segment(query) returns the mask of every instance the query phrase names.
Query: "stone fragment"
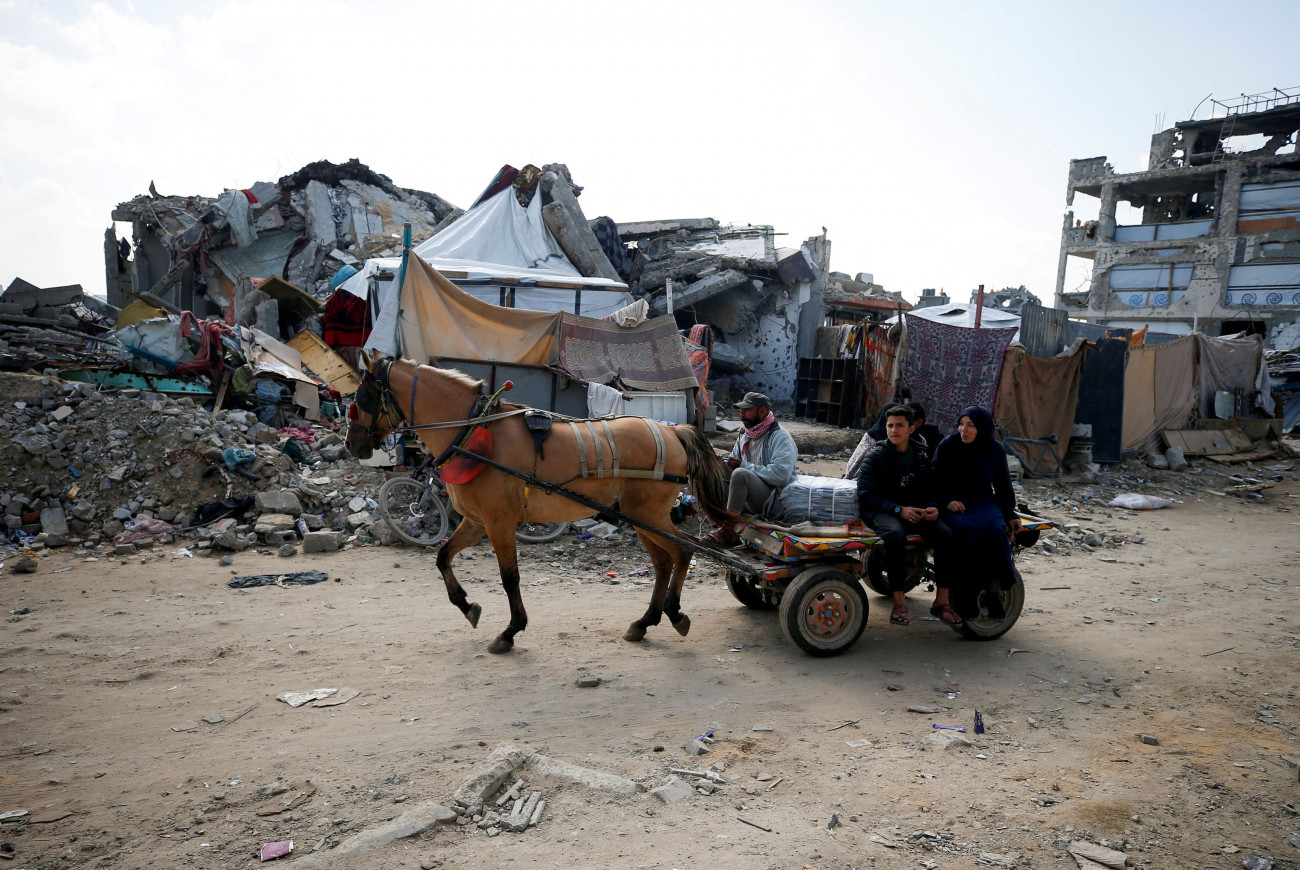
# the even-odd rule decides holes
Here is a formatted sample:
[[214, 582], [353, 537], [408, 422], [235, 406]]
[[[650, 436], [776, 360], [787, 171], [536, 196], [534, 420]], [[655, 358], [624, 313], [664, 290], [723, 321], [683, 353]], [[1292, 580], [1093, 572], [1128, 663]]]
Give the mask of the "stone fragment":
[[594, 676], [583, 676], [578, 678], [577, 685], [582, 688], [591, 688], [598, 687], [601, 682], [601, 678]]
[[339, 545], [337, 535], [331, 531], [318, 531], [307, 533], [302, 542], [304, 553], [321, 553], [338, 551]]
[[256, 494], [255, 503], [258, 511], [263, 514], [287, 514], [296, 516], [304, 511], [299, 498], [295, 493], [286, 491], [279, 492], [261, 492]]
[[1128, 856], [1124, 853], [1085, 841], [1071, 841], [1068, 847], [1068, 851], [1077, 858], [1083, 858], [1117, 870], [1123, 870]]
[[1143, 744], [1154, 746], [1159, 745], [1159, 741], [1156, 736], [1149, 734], [1142, 734], [1140, 739]]
[[667, 784], [661, 787], [651, 790], [651, 794], [655, 795], [665, 804], [670, 804], [676, 801], [689, 796], [694, 793], [693, 787], [688, 783], [675, 776], [671, 776]]

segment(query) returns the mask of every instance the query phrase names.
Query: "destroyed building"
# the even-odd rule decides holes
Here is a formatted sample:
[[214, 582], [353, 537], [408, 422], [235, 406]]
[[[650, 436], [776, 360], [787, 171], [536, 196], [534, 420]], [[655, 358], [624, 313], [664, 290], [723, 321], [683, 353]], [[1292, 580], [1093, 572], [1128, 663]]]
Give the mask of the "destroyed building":
[[131, 241], [119, 237], [111, 226], [105, 235], [108, 304], [121, 308], [141, 297], [167, 310], [192, 311], [199, 316], [224, 315], [241, 280], [275, 277], [305, 290], [323, 289], [329, 278], [345, 265], [355, 266], [368, 257], [393, 255], [401, 251], [403, 225], [410, 222], [416, 242], [429, 237], [464, 213], [435, 194], [400, 187], [355, 159], [339, 165], [320, 160], [274, 182], [255, 182], [247, 189], [228, 190], [218, 197], [162, 195], [150, 184], [150, 191], [115, 207], [112, 220], [132, 224]]
[[[1065, 215], [1056, 288], [1056, 306], [1087, 322], [1184, 334], [1194, 331], [1216, 336], [1244, 332], [1274, 336], [1300, 318], [1300, 155], [1295, 148], [1300, 125], [1300, 87], [1211, 103], [1211, 118], [1181, 122], [1152, 136], [1148, 170], [1117, 175], [1105, 156], [1071, 160], [1066, 205], [1074, 205], [1076, 193], [1098, 199], [1096, 220], [1076, 220], [1074, 210]], [[1074, 290], [1064, 286], [1072, 257], [1092, 262], [1086, 289]], [[1140, 223], [1119, 225], [1116, 207], [1123, 202], [1141, 211]]]

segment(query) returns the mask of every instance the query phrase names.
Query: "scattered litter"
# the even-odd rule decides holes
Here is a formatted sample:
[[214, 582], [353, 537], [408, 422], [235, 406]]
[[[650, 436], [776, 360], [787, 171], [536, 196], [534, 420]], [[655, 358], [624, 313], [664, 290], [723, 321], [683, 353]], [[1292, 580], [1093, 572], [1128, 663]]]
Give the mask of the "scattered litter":
[[743, 823], [767, 832], [772, 832], [771, 828], [739, 816], [736, 818]]
[[293, 849], [293, 840], [286, 840], [266, 844], [261, 848], [260, 860], [264, 862], [285, 856], [291, 853]]
[[1108, 506], [1134, 510], [1152, 510], [1164, 508], [1176, 502], [1175, 500], [1158, 496], [1133, 493], [1120, 493], [1108, 503]]
[[240, 589], [267, 586], [293, 586], [310, 585], [328, 580], [328, 575], [324, 572], [316, 570], [305, 571], [280, 574], [246, 575], [232, 578], [227, 585], [231, 588]]
[[0, 812], [0, 821], [5, 821], [26, 816], [29, 814], [29, 810], [13, 810], [11, 811]]
[[866, 739], [858, 739], [860, 740], [846, 741], [846, 745], [853, 749], [866, 748], [871, 748], [875, 745], [870, 740]]

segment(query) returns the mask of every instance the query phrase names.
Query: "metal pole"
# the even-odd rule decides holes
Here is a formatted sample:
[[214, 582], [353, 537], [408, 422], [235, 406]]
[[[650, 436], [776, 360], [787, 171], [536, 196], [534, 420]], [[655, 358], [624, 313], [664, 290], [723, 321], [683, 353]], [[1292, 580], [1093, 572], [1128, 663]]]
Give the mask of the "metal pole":
[[980, 284], [978, 288], [977, 303], [977, 308], [975, 314], [975, 328], [980, 328], [982, 320], [982, 311], [984, 299], [984, 285]]
[[669, 277], [666, 281], [666, 289], [665, 287], [666, 297], [667, 313], [671, 315], [674, 313], [673, 285], [673, 280]]

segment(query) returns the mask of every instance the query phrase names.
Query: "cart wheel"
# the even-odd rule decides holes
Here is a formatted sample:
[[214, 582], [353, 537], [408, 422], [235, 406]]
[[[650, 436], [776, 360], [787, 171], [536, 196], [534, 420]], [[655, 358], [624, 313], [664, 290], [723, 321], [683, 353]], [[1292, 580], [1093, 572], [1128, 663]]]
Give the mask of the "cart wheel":
[[550, 523], [538, 522], [525, 522], [517, 525], [517, 540], [527, 543], [545, 543], [557, 539], [569, 529], [569, 522]]
[[[963, 619], [962, 624], [950, 626], [967, 639], [985, 641], [992, 640], [1002, 636], [1017, 622], [1025, 603], [1025, 591], [1023, 581], [1018, 570], [1013, 566], [1014, 585], [1002, 592], [1002, 603], [1006, 616], [1000, 620], [987, 617], [986, 598], [990, 593], [985, 590], [974, 590], [962, 593], [952, 593], [966, 599], [959, 602], [962, 606], [957, 608], [960, 613], [972, 612], [978, 608], [979, 616]], [[975, 596], [975, 601], [971, 602], [967, 596]]]
[[868, 597], [858, 579], [850, 573], [828, 566], [809, 569], [796, 576], [782, 595], [780, 607], [780, 619], [783, 631], [791, 642], [811, 655], [822, 657], [837, 655], [852, 646], [862, 634], [868, 617]]
[[882, 549], [870, 550], [867, 556], [865, 576], [866, 581], [873, 591], [882, 596], [891, 597], [891, 592], [885, 572], [884, 563], [884, 555]]
[[[872, 590], [884, 597], [891, 597], [891, 591], [885, 571], [883, 550], [876, 549], [868, 552], [866, 564], [865, 579]], [[933, 581], [933, 570], [927, 555], [925, 565], [909, 564], [905, 593], [924, 583]], [[913, 558], [909, 549], [908, 558]]]
[[779, 605], [780, 593], [774, 590], [766, 589], [756, 580], [734, 569], [728, 569], [726, 573], [726, 582], [733, 597], [745, 606], [754, 610], [767, 611], [776, 609]]

